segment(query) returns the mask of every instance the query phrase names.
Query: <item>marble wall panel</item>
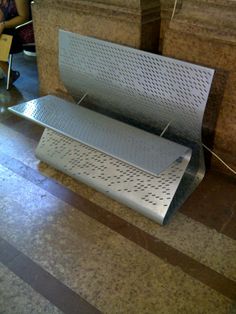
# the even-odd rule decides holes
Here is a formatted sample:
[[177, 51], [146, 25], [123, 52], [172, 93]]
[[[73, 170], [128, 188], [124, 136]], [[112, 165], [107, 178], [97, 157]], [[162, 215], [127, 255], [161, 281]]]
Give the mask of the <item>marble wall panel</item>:
[[41, 94], [54, 93], [58, 90], [65, 92], [64, 88], [59, 79], [57, 62], [58, 58], [58, 29], [62, 29], [122, 44], [133, 47], [158, 52], [158, 46], [160, 27], [160, 7], [159, 0], [149, 0], [143, 1], [133, 0], [127, 1], [119, 0], [87, 1], [77, 0], [69, 1], [65, 0], [59, 1], [36, 0], [32, 7], [38, 59], [38, 64]]
[[[208, 130], [208, 137], [214, 137], [214, 141], [211, 145], [218, 154], [224, 157], [229, 164], [234, 167], [236, 166], [236, 94], [235, 90], [236, 76], [235, 70], [236, 58], [236, 5], [235, 1], [227, 1], [221, 0], [209, 1], [203, 0], [196, 1], [188, 0], [183, 2], [181, 10], [170, 23], [164, 37], [163, 54], [176, 58], [214, 68], [216, 70], [214, 91], [210, 96], [207, 109], [206, 111], [204, 128]], [[215, 116], [214, 121], [208, 117], [206, 115]], [[213, 166], [217, 163], [213, 160]], [[224, 73], [224, 77], [222, 80], [222, 73]], [[208, 142], [208, 138], [204, 139]], [[224, 170], [224, 166], [220, 169]]]

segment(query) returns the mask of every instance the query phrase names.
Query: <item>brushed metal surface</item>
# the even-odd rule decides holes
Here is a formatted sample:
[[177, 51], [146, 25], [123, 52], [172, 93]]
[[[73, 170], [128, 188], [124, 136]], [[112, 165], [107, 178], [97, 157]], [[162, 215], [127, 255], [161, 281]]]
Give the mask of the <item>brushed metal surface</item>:
[[167, 169], [157, 176], [154, 176], [138, 169], [122, 161], [116, 159], [88, 146], [49, 129], [45, 129], [44, 133], [36, 150], [36, 156], [43, 161], [78, 180], [83, 182], [91, 186], [114, 199], [130, 207], [161, 224], [163, 223], [167, 212], [191, 157], [191, 152], [187, 153], [184, 157], [177, 160]]
[[168, 131], [172, 134], [192, 141], [201, 141], [202, 120], [213, 77], [214, 70], [204, 67], [150, 53], [73, 33], [60, 30], [59, 35], [59, 60], [61, 77], [70, 94], [77, 100], [84, 94], [88, 94], [88, 98], [102, 108], [113, 111], [138, 122], [155, 128], [162, 129], [171, 121]]
[[191, 149], [126, 124], [82, 107], [54, 96], [46, 96], [41, 98], [17, 105], [10, 109], [12, 112], [29, 119], [39, 124], [52, 129], [89, 146], [97, 149], [107, 154], [152, 174], [156, 175], [167, 168], [177, 159]]

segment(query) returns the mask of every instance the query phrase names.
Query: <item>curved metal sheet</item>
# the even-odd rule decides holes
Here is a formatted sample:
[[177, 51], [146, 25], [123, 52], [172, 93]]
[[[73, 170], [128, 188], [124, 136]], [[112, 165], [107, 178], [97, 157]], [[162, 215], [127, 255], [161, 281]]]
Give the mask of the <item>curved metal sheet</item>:
[[214, 70], [200, 66], [127, 47], [85, 36], [60, 30], [59, 35], [59, 61], [61, 77], [70, 94], [77, 100], [83, 94], [87, 93], [90, 98], [97, 106], [117, 113], [158, 129], [163, 129], [171, 121], [168, 131], [177, 136], [193, 141], [201, 141], [202, 120], [213, 77]]
[[177, 160], [172, 165], [157, 176], [154, 176], [96, 150], [89, 147], [63, 135], [48, 129], [46, 129], [36, 150], [36, 156], [41, 160], [47, 163], [63, 172], [88, 185], [133, 209], [161, 224], [163, 224], [167, 213], [174, 197], [176, 191], [182, 178], [191, 157], [191, 152], [187, 153], [184, 157]]

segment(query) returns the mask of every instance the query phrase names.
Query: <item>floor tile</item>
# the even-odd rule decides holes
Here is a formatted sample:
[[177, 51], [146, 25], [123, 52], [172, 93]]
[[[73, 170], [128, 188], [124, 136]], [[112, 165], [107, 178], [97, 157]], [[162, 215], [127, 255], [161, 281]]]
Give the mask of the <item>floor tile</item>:
[[28, 285], [23, 281], [16, 276], [6, 267], [0, 263], [0, 313], [9, 314], [17, 314], [21, 313], [28, 314], [58, 314], [62, 312], [54, 306], [47, 300], [37, 293]]
[[[217, 292], [182, 272], [178, 267], [174, 267], [138, 246], [70, 206], [62, 202], [48, 193], [19, 178], [4, 171], [5, 176], [13, 181], [6, 196], [2, 198], [1, 219], [1, 225], [0, 232], [3, 237], [57, 278], [103, 312], [112, 313], [112, 308], [117, 313], [155, 313], [158, 307], [166, 313], [170, 312], [177, 313], [177, 309], [182, 309], [183, 313], [196, 308], [198, 299], [204, 304], [205, 313], [211, 313], [214, 308], [216, 313], [226, 313], [231, 305], [231, 301]], [[191, 313], [200, 313], [196, 311]]]

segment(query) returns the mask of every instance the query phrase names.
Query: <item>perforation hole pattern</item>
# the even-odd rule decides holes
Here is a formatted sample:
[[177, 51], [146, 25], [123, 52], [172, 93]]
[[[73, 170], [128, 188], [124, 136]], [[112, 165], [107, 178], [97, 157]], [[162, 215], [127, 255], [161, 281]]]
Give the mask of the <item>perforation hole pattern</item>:
[[125, 163], [89, 147], [64, 136], [51, 130], [47, 129], [44, 134], [37, 149], [43, 155], [46, 162], [77, 179], [84, 181], [106, 193], [112, 192], [120, 196], [120, 200], [125, 203], [130, 200], [132, 203], [136, 203], [138, 207], [142, 207], [154, 212], [163, 214], [167, 211], [177, 187], [181, 179], [187, 165], [181, 158], [174, 163], [170, 168], [157, 176], [153, 176]]
[[210, 69], [126, 47], [88, 37], [61, 31], [60, 36], [60, 66], [62, 79], [70, 92], [76, 98], [81, 90], [94, 98], [99, 105], [141, 122], [155, 127], [164, 128], [167, 123], [171, 121], [170, 131], [174, 134], [188, 139], [197, 141], [201, 139], [202, 119], [210, 88], [214, 71]]
[[44, 97], [17, 105], [12, 110], [18, 114], [42, 125], [48, 127], [98, 150], [115, 157], [139, 168], [140, 169], [156, 175], [168, 167], [180, 156], [184, 155], [188, 150], [188, 148], [152, 134], [110, 118], [64, 100], [57, 97], [48, 95]]

